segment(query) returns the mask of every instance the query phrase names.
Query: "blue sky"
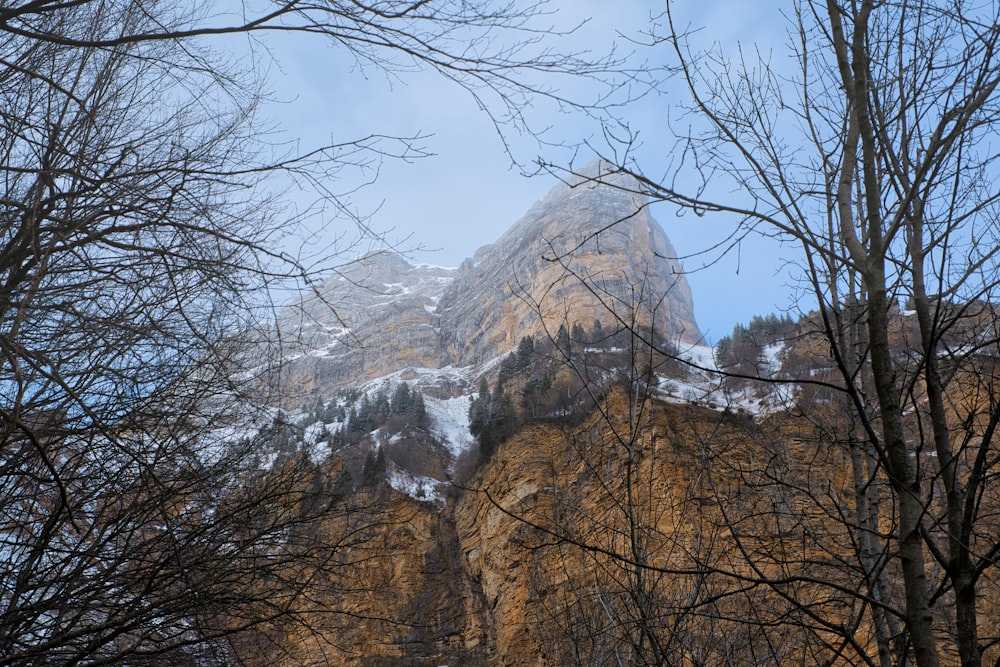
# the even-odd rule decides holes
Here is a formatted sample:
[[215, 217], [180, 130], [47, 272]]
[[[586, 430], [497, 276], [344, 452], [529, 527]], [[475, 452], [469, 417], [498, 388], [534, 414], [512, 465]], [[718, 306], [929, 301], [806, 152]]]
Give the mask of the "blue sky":
[[[360, 213], [373, 213], [369, 225], [405, 248], [423, 247], [411, 256], [420, 261], [454, 267], [480, 247], [495, 240], [555, 183], [550, 176], [526, 178], [512, 162], [492, 124], [467, 92], [431, 72], [408, 72], [394, 79], [373, 68], [362, 70], [340, 51], [314, 40], [273, 38], [269, 44], [274, 58], [270, 77], [278, 103], [267, 106], [264, 114], [275, 121], [274, 141], [296, 143], [302, 148], [364, 136], [373, 132], [394, 135], [427, 135], [420, 145], [435, 155], [412, 162], [385, 161], [376, 182], [351, 196]], [[770, 240], [750, 239], [736, 253], [689, 275], [699, 324], [711, 342], [728, 333], [735, 323], [789, 306], [792, 292], [781, 250]], [[664, 47], [629, 46], [626, 37], [641, 37], [664, 6], [661, 0], [552, 0], [550, 23], [564, 28], [588, 21], [574, 36], [554, 41], [555, 48], [586, 49], [601, 55], [617, 42], [620, 49], [635, 51], [637, 61], [662, 62], [668, 57]], [[727, 49], [751, 43], [783, 54], [785, 23], [775, 3], [726, 0], [682, 0], [674, 4], [676, 15], [702, 29], [697, 38], [706, 42], [717, 41]], [[673, 99], [682, 93], [667, 87], [620, 111], [640, 133], [642, 163], [650, 174], [666, 163], [672, 142], [664, 127]], [[681, 217], [664, 204], [652, 210], [681, 255], [696, 255], [730, 232], [733, 223], [724, 219]], [[528, 113], [538, 127], [551, 127], [547, 138], [572, 144], [600, 138], [600, 127], [593, 121], [540, 104]], [[557, 163], [569, 159], [571, 152], [545, 149], [529, 138], [510, 134], [506, 141], [516, 159], [528, 164], [538, 154]], [[316, 238], [320, 246], [348, 229], [347, 223], [320, 216], [313, 223], [323, 226]], [[346, 192], [362, 182], [355, 173], [345, 172], [328, 185], [335, 192]], [[687, 270], [699, 268], [710, 256], [685, 259]], [[304, 193], [292, 197], [304, 207], [310, 196]], [[591, 155], [581, 150], [579, 162], [589, 161]], [[577, 95], [587, 93], [581, 82]]]

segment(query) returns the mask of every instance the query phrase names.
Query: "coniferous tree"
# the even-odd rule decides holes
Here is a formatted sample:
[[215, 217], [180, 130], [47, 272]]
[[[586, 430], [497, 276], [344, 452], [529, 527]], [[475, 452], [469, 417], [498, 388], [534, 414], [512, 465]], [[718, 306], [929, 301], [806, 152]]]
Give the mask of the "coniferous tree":
[[485, 377], [480, 379], [478, 392], [475, 398], [471, 400], [469, 412], [470, 433], [477, 438], [481, 438], [488, 429], [490, 425], [489, 404], [490, 406], [490, 391]]
[[404, 414], [412, 411], [414, 406], [413, 396], [415, 395], [410, 390], [409, 386], [405, 381], [396, 386], [391, 401], [391, 414], [396, 415]]
[[373, 427], [379, 426], [387, 420], [391, 411], [389, 400], [385, 390], [380, 390], [376, 395], [372, 403], [372, 411]]
[[528, 366], [533, 358], [534, 350], [534, 339], [530, 336], [524, 336], [519, 343], [516, 354], [517, 364], [518, 368], [524, 368]]
[[[347, 427], [350, 432], [367, 432], [367, 430], [357, 407], [352, 406], [348, 415]], [[363, 419], [367, 420], [367, 416]]]
[[570, 336], [565, 324], [561, 324], [558, 330], [555, 342], [558, 349], [567, 359], [572, 358], [572, 353]]
[[422, 428], [426, 428], [427, 424], [427, 415], [425, 403], [422, 393], [418, 391], [414, 391], [411, 395], [412, 397], [413, 409], [417, 417], [417, 425]]
[[386, 464], [384, 451], [382, 447], [378, 447], [368, 451], [362, 471], [362, 485], [369, 487], [377, 485], [385, 477]]

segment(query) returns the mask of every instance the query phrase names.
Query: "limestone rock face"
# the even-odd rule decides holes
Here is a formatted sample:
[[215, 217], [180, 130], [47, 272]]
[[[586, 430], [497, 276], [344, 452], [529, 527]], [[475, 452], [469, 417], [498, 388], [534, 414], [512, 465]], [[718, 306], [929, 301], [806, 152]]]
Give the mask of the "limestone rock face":
[[[558, 185], [494, 243], [483, 247], [457, 269], [412, 264], [398, 255], [383, 253], [356, 262], [326, 282], [316, 294], [285, 310], [279, 328], [296, 343], [285, 378], [305, 396], [324, 394], [406, 369], [479, 366], [511, 351], [524, 336], [553, 337], [561, 325], [591, 328], [601, 319], [604, 332], [623, 324], [651, 327], [660, 340], [693, 343], [700, 339], [690, 291], [669, 240], [649, 213], [636, 183], [621, 175], [601, 176], [602, 163], [594, 163], [583, 171], [588, 177]], [[451, 386], [445, 393], [471, 393], [471, 387]]]
[[[279, 664], [423, 667], [460, 666], [546, 667], [552, 665], [593, 664], [658, 664], [646, 655], [636, 619], [635, 581], [641, 581], [647, 612], [661, 637], [677, 637], [659, 664], [752, 664], [765, 639], [741, 632], [739, 619], [748, 615], [739, 577], [701, 578], [702, 565], [723, 574], [737, 568], [721, 517], [710, 501], [716, 493], [731, 511], [752, 522], [773, 499], [765, 491], [748, 492], [739, 467], [714, 469], [724, 452], [739, 462], [764, 461], [775, 437], [802, 440], [801, 435], [780, 419], [748, 434], [743, 423], [705, 408], [676, 404], [651, 404], [642, 411], [644, 421], [633, 424], [635, 438], [620, 438], [629, 427], [629, 395], [620, 389], [608, 395], [604, 411], [582, 416], [578, 422], [552, 421], [530, 423], [502, 445], [463, 487], [454, 489], [445, 511], [397, 494], [360, 496], [356, 506], [379, 512], [356, 551], [347, 554], [351, 565], [328, 597], [316, 596], [317, 608], [306, 624], [315, 634], [281, 644]], [[717, 619], [686, 613], [685, 606], [702, 594], [721, 598], [710, 607]], [[677, 574], [641, 579], [628, 565], [635, 557]], [[755, 598], [764, 610], [785, 614], [780, 593], [767, 591]], [[797, 650], [808, 643], [791, 635], [784, 664], [806, 664], [810, 661]], [[814, 461], [816, 454], [808, 447], [791, 448], [795, 465]], [[770, 554], [775, 540], [771, 525], [754, 526]], [[633, 459], [626, 455], [625, 445], [642, 453]], [[605, 558], [608, 553], [622, 554], [623, 561]], [[334, 536], [346, 531], [339, 525], [329, 531]], [[850, 487], [847, 478], [837, 492]]]
[[701, 337], [694, 315], [692, 295], [679, 265], [670, 259], [677, 255], [669, 240], [647, 210], [645, 197], [634, 194], [637, 184], [620, 175], [600, 177], [601, 163], [593, 163], [582, 171], [591, 178], [602, 178], [603, 184], [584, 179], [556, 186], [494, 244], [478, 249], [473, 258], [463, 263], [453, 284], [438, 305], [443, 330], [450, 334], [444, 341], [451, 363], [460, 365], [479, 363], [513, 348], [524, 335], [554, 336], [560, 325], [578, 323], [587, 330], [600, 318], [606, 331], [616, 318], [653, 325], [659, 338], [692, 343]]

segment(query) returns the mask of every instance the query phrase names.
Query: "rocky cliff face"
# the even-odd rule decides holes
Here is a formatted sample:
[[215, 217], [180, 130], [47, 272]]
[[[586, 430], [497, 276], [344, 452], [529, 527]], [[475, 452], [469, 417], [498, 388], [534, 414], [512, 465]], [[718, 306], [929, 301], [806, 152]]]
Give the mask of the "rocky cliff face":
[[[858, 479], [880, 494], [888, 480], [863, 481], [861, 449], [834, 435], [844, 426], [840, 396], [828, 390], [837, 380], [816, 318], [762, 318], [740, 338], [714, 349], [699, 345], [691, 297], [668, 241], [625, 179], [600, 185], [586, 179], [557, 186], [502, 237], [456, 269], [414, 265], [391, 253], [362, 260], [329, 280], [317, 294], [282, 313], [279, 329], [293, 338], [286, 371], [307, 398], [275, 423], [284, 456], [308, 456], [315, 464], [315, 484], [348, 506], [320, 527], [331, 561], [323, 571], [293, 571], [287, 581], [307, 585], [301, 625], [249, 633], [232, 647], [246, 664], [379, 666], [633, 664], [875, 664], [879, 649], [867, 571], [849, 564], [873, 556], [858, 549], [856, 515], [893, 531], [890, 502], [859, 506]], [[680, 343], [679, 355], [654, 355], [641, 337], [614, 334], [616, 323], [653, 331], [662, 340]], [[1000, 636], [1000, 594], [994, 586], [980, 600], [983, 636]], [[421, 392], [427, 411], [389, 409], [403, 380]], [[557, 350], [559, 326], [592, 328], [581, 344]], [[893, 334], [900, 344], [914, 336], [914, 321], [895, 311]], [[885, 568], [889, 601], [901, 589], [895, 564]], [[951, 623], [946, 603], [933, 609], [937, 628]], [[953, 402], [982, 400], [978, 383], [969, 382], [974, 397], [955, 393]], [[710, 370], [718, 363], [742, 373], [722, 380]], [[955, 349], [973, 336], [979, 324], [956, 334]], [[994, 377], [995, 357], [976, 358]], [[1000, 532], [991, 518], [982, 524], [985, 535]], [[913, 411], [907, 428], [918, 429], [921, 411]], [[520, 346], [522, 336], [555, 339]], [[990, 646], [989, 662], [1000, 660], [1000, 647]], [[749, 384], [746, 375], [776, 380]], [[929, 466], [936, 453], [920, 453]], [[480, 442], [469, 437], [473, 420]]]
[[[691, 343], [700, 339], [691, 293], [679, 265], [670, 259], [677, 255], [663, 231], [647, 211], [645, 198], [632, 193], [638, 185], [622, 176], [601, 176], [602, 163], [593, 163], [583, 170], [585, 177], [556, 186], [494, 244], [478, 249], [473, 258], [463, 263], [452, 287], [443, 295], [438, 310], [444, 331], [450, 332], [444, 343], [450, 360], [459, 365], [479, 363], [514, 347], [523, 335], [553, 336], [562, 323], [590, 328], [597, 319], [614, 328], [616, 318], [652, 325], [661, 339]], [[606, 184], [597, 184], [587, 178], [601, 178]]]
[[[367, 480], [360, 460], [384, 453], [384, 478], [359, 484], [343, 482], [357, 508], [346, 523], [323, 527], [331, 535], [363, 536], [352, 549], [331, 552], [346, 557], [351, 565], [323, 575], [305, 631], [274, 639], [262, 649], [258, 636], [251, 637], [242, 659], [306, 664], [383, 665], [522, 665], [565, 664], [563, 653], [572, 643], [551, 633], [559, 599], [590, 564], [553, 559], [543, 536], [509, 512], [529, 508], [539, 520], [550, 521], [546, 512], [563, 511], [553, 492], [597, 517], [607, 499], [593, 490], [594, 460], [621, 478], [615, 447], [603, 449], [596, 459], [580, 459], [579, 441], [606, 432], [597, 416], [584, 419], [567, 406], [567, 396], [587, 395], [579, 383], [592, 380], [569, 372], [554, 344], [560, 328], [587, 330], [587, 345], [574, 348], [575, 364], [596, 364], [591, 396], [609, 389], [619, 359], [633, 374], [628, 347], [638, 339], [614, 334], [622, 325], [651, 331], [659, 340], [691, 345], [700, 340], [691, 295], [668, 239], [648, 212], [633, 183], [616, 176], [596, 185], [602, 165], [594, 163], [583, 179], [558, 185], [493, 244], [483, 247], [456, 269], [414, 264], [391, 252], [370, 256], [342, 269], [311, 296], [282, 311], [278, 324], [286, 361], [281, 382], [298, 393], [287, 405], [290, 423], [309, 413], [311, 420], [300, 427], [324, 476]], [[469, 435], [469, 401], [482, 377], [489, 378], [500, 406], [499, 377], [505, 372], [514, 411], [542, 419], [516, 434], [486, 461]], [[425, 396], [427, 421], [354, 428], [358, 405], [405, 380]], [[512, 367], [508, 355], [526, 335], [540, 342]], [[526, 404], [527, 388], [549, 398]], [[407, 480], [418, 481], [427, 494], [409, 491]], [[658, 491], [680, 477], [662, 474]], [[597, 319], [605, 338], [595, 339]]]
[[[851, 494], [851, 477], [833, 472], [844, 467], [845, 451], [816, 451], [810, 426], [780, 414], [756, 424], [739, 416], [690, 405], [652, 401], [640, 411], [630, 410], [631, 396], [620, 388], [608, 392], [601, 409], [574, 420], [545, 420], [528, 425], [504, 443], [461, 489], [454, 489], [445, 509], [397, 494], [358, 494], [358, 510], [378, 513], [332, 594], [316, 594], [314, 616], [307, 617], [308, 634], [287, 638], [266, 655], [254, 646], [246, 664], [336, 664], [356, 667], [494, 665], [526, 667], [585, 664], [760, 664], [813, 664], [822, 662], [833, 653], [814, 645], [808, 624], [782, 626], [779, 640], [743, 623], [746, 618], [777, 627], [796, 614], [781, 588], [754, 581], [823, 577], [847, 591], [857, 583], [837, 568], [851, 543], [843, 528], [811, 504], [810, 485], [819, 483], [832, 499]], [[827, 566], [813, 539], [818, 535], [845, 548]], [[870, 652], [872, 640], [865, 620], [860, 620], [857, 645]], [[822, 610], [832, 622], [853, 611], [832, 604]], [[780, 522], [767, 512], [775, 506], [783, 508]], [[787, 486], [779, 489], [769, 475], [777, 474]], [[850, 655], [835, 664], [861, 664]], [[345, 532], [342, 526], [329, 529], [331, 536]]]
[[[412, 264], [398, 255], [383, 253], [357, 261], [326, 282], [316, 294], [285, 310], [279, 324], [286, 337], [296, 339], [285, 379], [304, 396], [319, 396], [406, 369], [479, 366], [512, 350], [523, 336], [552, 337], [561, 325], [591, 328], [600, 319], [606, 332], [614, 329], [617, 320], [652, 327], [660, 339], [692, 343], [700, 339], [690, 290], [678, 265], [670, 259], [676, 254], [663, 231], [647, 211], [645, 198], [632, 193], [636, 185], [613, 175], [602, 185], [585, 178], [558, 185], [494, 243], [483, 247], [457, 269]], [[438, 394], [469, 393], [470, 386], [436, 387]], [[583, 172], [599, 179], [601, 163], [593, 163]]]

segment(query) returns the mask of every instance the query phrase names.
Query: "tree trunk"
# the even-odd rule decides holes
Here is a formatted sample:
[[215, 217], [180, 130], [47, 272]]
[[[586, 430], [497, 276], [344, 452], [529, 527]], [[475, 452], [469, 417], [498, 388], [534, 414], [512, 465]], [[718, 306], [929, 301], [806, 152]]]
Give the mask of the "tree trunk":
[[890, 481], [898, 497], [898, 539], [906, 601], [906, 621], [917, 667], [935, 667], [939, 665], [928, 596], [928, 589], [922, 540], [922, 523], [926, 508], [920, 499], [920, 485], [913, 459], [905, 439], [895, 374], [892, 364], [888, 335], [888, 301], [886, 296], [884, 272], [880, 267], [871, 272], [874, 278], [868, 285], [870, 355], [874, 382], [880, 405], [884, 447], [888, 460]]

